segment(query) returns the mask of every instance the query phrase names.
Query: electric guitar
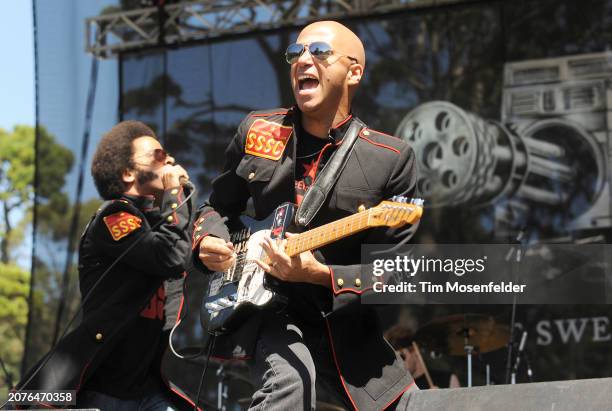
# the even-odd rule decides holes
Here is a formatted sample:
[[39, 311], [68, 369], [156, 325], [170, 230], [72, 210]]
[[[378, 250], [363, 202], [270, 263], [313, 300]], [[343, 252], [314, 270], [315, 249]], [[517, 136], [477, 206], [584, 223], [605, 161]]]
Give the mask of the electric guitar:
[[[280, 240], [293, 222], [294, 204], [286, 203], [277, 208], [268, 218], [259, 221], [245, 216], [229, 222], [230, 239], [237, 254], [236, 264], [227, 271], [204, 275], [191, 268], [184, 281], [183, 290], [183, 300], [179, 314], [179, 318], [172, 331], [170, 339], [172, 349], [181, 355], [193, 355], [200, 353], [210, 334], [223, 334], [231, 331], [243, 323], [254, 311], [270, 304], [284, 304], [284, 297], [275, 290], [279, 280], [261, 270], [253, 260], [258, 259], [268, 263], [267, 256], [260, 245], [265, 236]], [[369, 228], [382, 226], [396, 227], [417, 222], [423, 213], [423, 199], [413, 199], [409, 201], [405, 198], [397, 196], [388, 201], [383, 201], [378, 205], [369, 209], [362, 206], [357, 213], [288, 238], [285, 251], [291, 257], [307, 251], [316, 249]]]
[[[271, 229], [254, 231], [252, 221], [246, 221], [243, 228], [232, 234], [232, 239], [238, 257], [234, 266], [225, 272], [214, 273], [200, 311], [202, 326], [210, 333], [223, 334], [236, 328], [252, 311], [267, 305], [282, 302], [283, 297], [274, 291], [275, 278], [266, 273], [255, 263], [256, 258], [268, 263], [267, 257], [260, 244], [266, 236], [280, 240], [293, 220], [293, 204], [285, 203], [277, 208], [272, 215]], [[379, 226], [398, 227], [407, 224], [412, 224], [419, 220], [423, 212], [421, 199], [413, 199], [409, 202], [403, 197], [395, 197], [390, 201], [383, 201], [378, 205], [367, 210], [363, 208], [355, 214], [299, 234], [287, 239], [285, 252], [290, 258], [303, 252], [316, 249], [366, 229]], [[264, 224], [270, 220], [266, 219]]]

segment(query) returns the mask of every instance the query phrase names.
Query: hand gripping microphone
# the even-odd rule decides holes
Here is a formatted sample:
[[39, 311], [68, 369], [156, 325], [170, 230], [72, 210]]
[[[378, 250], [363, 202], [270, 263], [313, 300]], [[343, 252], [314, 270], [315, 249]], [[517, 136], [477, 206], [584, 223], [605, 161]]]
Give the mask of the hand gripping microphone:
[[181, 176], [180, 178], [179, 176], [179, 182], [182, 187], [187, 188], [188, 188], [193, 191], [195, 187], [194, 186], [192, 182], [186, 177], [185, 176]]

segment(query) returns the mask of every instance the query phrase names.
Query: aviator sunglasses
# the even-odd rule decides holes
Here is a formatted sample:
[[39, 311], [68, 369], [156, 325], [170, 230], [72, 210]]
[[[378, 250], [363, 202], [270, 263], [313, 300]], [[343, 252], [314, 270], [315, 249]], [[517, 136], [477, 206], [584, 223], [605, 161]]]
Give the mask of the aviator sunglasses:
[[324, 61], [334, 54], [341, 57], [346, 57], [358, 64], [358, 61], [356, 58], [346, 55], [335, 53], [332, 48], [328, 43], [319, 41], [306, 44], [294, 43], [288, 46], [285, 55], [287, 63], [292, 64], [296, 63], [301, 55], [307, 50], [315, 58], [321, 61]]
[[164, 150], [160, 148], [158, 148], [139, 156], [134, 157], [135, 159], [147, 156], [152, 154], [155, 161], [161, 163], [165, 162], [169, 155], [169, 153]]

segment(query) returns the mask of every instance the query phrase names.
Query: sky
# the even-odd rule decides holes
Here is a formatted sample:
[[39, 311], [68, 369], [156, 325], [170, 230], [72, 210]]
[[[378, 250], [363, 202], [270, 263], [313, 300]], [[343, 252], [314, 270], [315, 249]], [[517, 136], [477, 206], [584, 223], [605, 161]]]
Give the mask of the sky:
[[[0, 0], [2, 11], [0, 15], [0, 66], [0, 128], [11, 131], [16, 124], [24, 124], [34, 126], [35, 122], [34, 60], [32, 4], [31, 0], [22, 0], [14, 1]], [[17, 264], [26, 269], [30, 267], [31, 231], [27, 231], [24, 245], [13, 252]], [[12, 219], [19, 219], [23, 216], [19, 214]]]
[[19, 0], [15, 1], [3, 0], [0, 3], [2, 7], [2, 13], [0, 13], [0, 56], [2, 56], [0, 66], [0, 95], [2, 99], [0, 106], [0, 128], [11, 130], [15, 124], [22, 124], [35, 125], [34, 65], [33, 36], [32, 27], [32, 5], [31, 0]]

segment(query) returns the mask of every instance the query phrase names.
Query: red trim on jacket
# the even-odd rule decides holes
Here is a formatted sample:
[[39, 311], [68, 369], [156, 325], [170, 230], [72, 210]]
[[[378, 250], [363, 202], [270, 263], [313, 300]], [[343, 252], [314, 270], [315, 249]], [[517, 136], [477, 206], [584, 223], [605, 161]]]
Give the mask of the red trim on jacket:
[[85, 374], [86, 371], [91, 363], [91, 361], [87, 362], [82, 371], [79, 379], [79, 383], [76, 388], [77, 393], [80, 389], [82, 385]]
[[181, 300], [175, 323], [175, 325], [181, 321], [180, 317], [184, 306], [184, 293], [181, 297]]
[[367, 129], [377, 134], [379, 134], [390, 137], [397, 140], [402, 140], [402, 139], [396, 136], [382, 132], [369, 128]]
[[279, 112], [260, 113], [255, 114], [251, 114], [250, 117], [263, 117], [273, 115], [282, 115], [286, 114], [291, 110], [289, 109], [285, 109], [285, 111]]
[[[192, 241], [192, 251], [194, 251], [204, 237], [205, 237], [210, 234], [207, 232], [200, 233], [196, 230], [198, 226], [201, 226], [211, 213], [212, 214], [216, 212], [214, 211], [209, 211], [197, 219], [193, 226]], [[199, 233], [200, 237], [196, 240], [196, 238], [195, 238]]]
[[[188, 397], [187, 394], [183, 393], [180, 389], [176, 388], [175, 388], [174, 384], [170, 384], [168, 383], [164, 380], [164, 382], [169, 389], [171, 391], [178, 396], [191, 405], [192, 407], [195, 406], [195, 402]], [[199, 407], [196, 407], [198, 411], [203, 411], [203, 409], [198, 406]]]
[[332, 284], [332, 289], [333, 291], [336, 296], [345, 292], [352, 292], [359, 295], [363, 294], [364, 292], [373, 288], [374, 287], [367, 287], [362, 289], [358, 289], [350, 287], [344, 287], [344, 286], [340, 289], [336, 290], [336, 283], [333, 270], [331, 266], [327, 266], [329, 267]]
[[347, 117], [336, 125], [332, 127], [332, 129], [336, 129], [347, 123], [349, 120], [353, 118], [353, 115], [351, 114], [350, 113]]
[[359, 136], [359, 137], [365, 140], [373, 145], [380, 147], [385, 148], [392, 151], [397, 152], [395, 153], [400, 154], [400, 152], [399, 150], [395, 148], [381, 143], [377, 143], [364, 136], [361, 132]]
[[331, 335], [331, 331], [327, 317], [325, 321], [331, 348], [333, 359], [341, 382], [346, 394], [348, 397], [354, 409], [358, 411], [359, 410], [349, 392], [342, 375], [338, 364], [332, 337]]
[[335, 280], [333, 268], [330, 266], [328, 266], [330, 271], [331, 282], [332, 286], [332, 290], [335, 296], [339, 294], [341, 290], [340, 291], [336, 291], [336, 282]]

